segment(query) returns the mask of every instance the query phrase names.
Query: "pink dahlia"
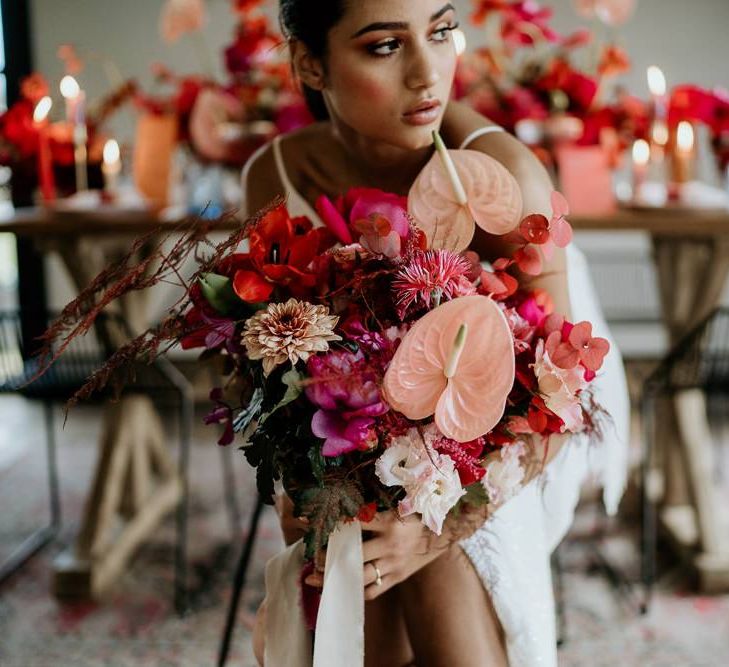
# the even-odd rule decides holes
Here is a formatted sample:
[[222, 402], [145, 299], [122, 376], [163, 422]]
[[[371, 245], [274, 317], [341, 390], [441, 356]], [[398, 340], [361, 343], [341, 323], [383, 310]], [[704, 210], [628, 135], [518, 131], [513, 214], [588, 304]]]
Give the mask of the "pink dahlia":
[[475, 294], [476, 289], [468, 277], [472, 267], [469, 260], [449, 249], [418, 251], [396, 275], [393, 285], [399, 318], [404, 319], [410, 309], [421, 307], [430, 308], [432, 303], [438, 304], [444, 300], [451, 300], [457, 297]]

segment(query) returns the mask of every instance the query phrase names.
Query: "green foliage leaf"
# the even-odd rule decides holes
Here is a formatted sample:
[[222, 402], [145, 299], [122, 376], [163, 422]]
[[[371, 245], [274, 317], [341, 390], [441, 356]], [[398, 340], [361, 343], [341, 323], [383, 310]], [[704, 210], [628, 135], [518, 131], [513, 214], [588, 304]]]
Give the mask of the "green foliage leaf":
[[274, 483], [277, 476], [275, 466], [276, 451], [275, 444], [265, 437], [252, 437], [247, 445], [242, 448], [249, 464], [256, 469], [256, 479], [258, 491], [265, 503], [270, 505], [274, 505]]
[[315, 445], [308, 450], [308, 457], [311, 463], [312, 472], [317, 481], [320, 485], [323, 484], [326, 465], [326, 461], [321, 451], [321, 446]]
[[465, 503], [473, 507], [479, 507], [487, 505], [490, 502], [488, 494], [482, 483], [477, 482], [465, 487], [466, 493], [461, 499], [461, 502]]
[[199, 281], [202, 293], [204, 297], [213, 308], [220, 314], [225, 315], [231, 311], [239, 301], [233, 289], [231, 282], [229, 278], [215, 273], [206, 273], [200, 277]]
[[302, 382], [304, 377], [295, 367], [284, 373], [281, 379], [283, 383], [287, 388], [285, 394], [281, 399], [266, 415], [261, 418], [260, 423], [262, 423], [278, 410], [297, 399], [303, 391], [302, 386]]
[[362, 492], [358, 484], [352, 479], [330, 477], [325, 482], [323, 486], [309, 489], [303, 492], [301, 498], [301, 514], [310, 519], [310, 529], [305, 537], [306, 557], [313, 558], [317, 551], [324, 548], [328, 542], [329, 536], [343, 519], [356, 517], [364, 502]]

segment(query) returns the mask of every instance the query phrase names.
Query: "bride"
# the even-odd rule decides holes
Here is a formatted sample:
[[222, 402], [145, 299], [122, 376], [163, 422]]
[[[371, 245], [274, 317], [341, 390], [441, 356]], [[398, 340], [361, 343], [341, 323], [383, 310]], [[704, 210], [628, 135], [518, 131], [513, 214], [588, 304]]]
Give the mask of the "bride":
[[[448, 147], [483, 151], [501, 162], [515, 177], [522, 191], [525, 212], [550, 215], [551, 182], [545, 170], [526, 147], [472, 110], [449, 100], [457, 59], [453, 38], [458, 22], [454, 6], [443, 0], [318, 1], [314, 12], [311, 0], [280, 0], [280, 22], [289, 42], [293, 66], [319, 123], [277, 139], [257, 152], [244, 168], [244, 211], [251, 216], [277, 196], [285, 195], [291, 215], [306, 215], [316, 224], [322, 223], [311, 205], [321, 193], [333, 198], [352, 187], [367, 186], [404, 195], [432, 155], [432, 132], [439, 129]], [[620, 359], [615, 349], [600, 381], [598, 399], [612, 414], [616, 426], [609, 458], [592, 451], [579, 438], [550, 444], [548, 464], [543, 469], [540, 450], [526, 464], [525, 486], [514, 498], [468, 525], [455, 522], [437, 538], [414, 515], [402, 521], [387, 514], [366, 525], [363, 565], [365, 589], [365, 665], [374, 667], [439, 666], [557, 665], [555, 619], [549, 564], [550, 554], [569, 527], [581, 483], [589, 469], [599, 467], [609, 483], [606, 498], [614, 510], [622, 488], [627, 401]], [[570, 249], [556, 253], [539, 282], [553, 296], [557, 310], [578, 319], [589, 319], [600, 329], [600, 318], [581, 257]], [[292, 515], [290, 500], [279, 498], [282, 527], [288, 545], [300, 537], [305, 526]], [[478, 230], [471, 247], [486, 259], [502, 256], [499, 239]], [[254, 642], [259, 661], [263, 663], [263, 605]], [[311, 574], [308, 583], [321, 586], [322, 573]]]

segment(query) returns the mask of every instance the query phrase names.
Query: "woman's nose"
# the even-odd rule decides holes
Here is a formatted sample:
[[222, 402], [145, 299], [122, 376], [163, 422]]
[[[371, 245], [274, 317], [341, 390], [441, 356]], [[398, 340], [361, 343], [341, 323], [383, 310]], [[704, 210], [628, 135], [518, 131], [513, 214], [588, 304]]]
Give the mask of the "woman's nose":
[[429, 53], [427, 48], [418, 48], [414, 54], [408, 68], [405, 82], [408, 88], [414, 89], [431, 87], [437, 83], [440, 77], [434, 58], [433, 54]]

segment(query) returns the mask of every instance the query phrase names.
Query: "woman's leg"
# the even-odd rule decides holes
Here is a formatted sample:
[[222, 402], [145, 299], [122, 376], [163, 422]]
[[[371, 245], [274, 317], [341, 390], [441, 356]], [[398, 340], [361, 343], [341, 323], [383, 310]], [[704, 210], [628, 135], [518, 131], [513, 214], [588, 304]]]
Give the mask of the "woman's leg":
[[444, 554], [397, 586], [398, 593], [417, 667], [504, 667], [508, 665], [503, 632], [489, 596], [469, 559], [458, 545], [453, 545]]
[[264, 599], [257, 612], [252, 635], [252, 646], [255, 657], [260, 667], [264, 665], [265, 634], [266, 616], [266, 600]]
[[413, 663], [413, 651], [410, 644], [401, 602], [399, 598], [399, 587], [396, 586], [374, 600], [365, 602], [365, 667], [407, 667]]
[[[409, 642], [402, 609], [397, 596], [397, 586], [375, 600], [365, 602], [365, 667], [407, 667], [413, 663], [413, 652]], [[264, 599], [257, 613], [252, 640], [254, 654], [260, 666], [264, 666], [266, 602]]]

